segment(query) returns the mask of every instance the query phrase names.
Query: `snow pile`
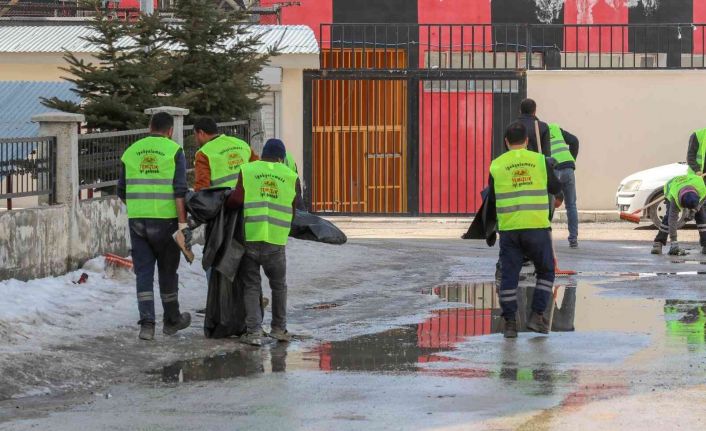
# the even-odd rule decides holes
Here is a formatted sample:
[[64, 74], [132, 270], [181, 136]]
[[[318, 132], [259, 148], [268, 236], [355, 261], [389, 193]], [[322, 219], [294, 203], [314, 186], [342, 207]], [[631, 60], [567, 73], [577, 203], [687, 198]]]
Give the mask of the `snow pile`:
[[[57, 342], [64, 337], [74, 338], [81, 335], [91, 335], [126, 325], [134, 325], [139, 318], [137, 313], [134, 274], [129, 270], [109, 268], [106, 273], [104, 258], [100, 257], [87, 262], [82, 269], [60, 276], [26, 281], [12, 280], [0, 281], [0, 352], [37, 349], [41, 341]], [[201, 247], [195, 247], [194, 251], [200, 259], [190, 266], [182, 259], [180, 270], [180, 296], [187, 301], [198, 296], [205, 302], [206, 277], [200, 266]], [[84, 284], [75, 284], [84, 272], [89, 277]], [[156, 309], [159, 320], [161, 308], [157, 300]], [[158, 294], [158, 285], [155, 279], [155, 293]]]

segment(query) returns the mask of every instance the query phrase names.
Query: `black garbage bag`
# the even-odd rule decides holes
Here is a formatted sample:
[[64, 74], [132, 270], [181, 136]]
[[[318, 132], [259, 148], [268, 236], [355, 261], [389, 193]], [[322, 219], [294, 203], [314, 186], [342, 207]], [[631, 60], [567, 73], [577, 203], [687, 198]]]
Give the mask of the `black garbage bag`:
[[307, 212], [297, 209], [292, 224], [289, 236], [298, 239], [337, 245], [341, 245], [347, 243], [347, 237], [343, 232], [332, 223], [320, 217]]
[[494, 202], [488, 202], [489, 190], [487, 187], [481, 191], [481, 196], [483, 200], [481, 206], [478, 210], [467, 232], [462, 237], [462, 239], [484, 239], [489, 247], [494, 246], [497, 238], [497, 219], [495, 206]]
[[229, 210], [224, 206], [230, 189], [209, 189], [187, 194], [186, 199], [187, 211], [196, 222], [205, 224], [206, 234], [202, 262], [204, 270], [209, 272], [206, 314], [204, 320], [204, 333], [207, 338], [222, 338], [241, 335], [246, 332], [243, 288], [236, 277], [240, 262], [244, 252], [244, 246], [239, 240], [242, 236], [242, 212]]

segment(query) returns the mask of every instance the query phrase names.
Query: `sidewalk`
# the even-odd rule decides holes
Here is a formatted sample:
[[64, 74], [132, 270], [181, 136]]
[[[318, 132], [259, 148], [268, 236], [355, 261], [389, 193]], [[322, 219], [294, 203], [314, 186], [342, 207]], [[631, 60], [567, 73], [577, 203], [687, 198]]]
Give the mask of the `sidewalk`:
[[[344, 231], [349, 238], [366, 238], [389, 239], [409, 238], [430, 239], [460, 239], [461, 235], [466, 232], [471, 222], [471, 218], [452, 218], [444, 219], [438, 218], [398, 217], [394, 218], [334, 216], [326, 218]], [[644, 222], [639, 225], [617, 221], [615, 222], [581, 222], [579, 226], [579, 241], [586, 240], [611, 241], [653, 241], [657, 232], [650, 223]], [[680, 241], [687, 242], [698, 242], [698, 232], [691, 223], [686, 229], [680, 229], [679, 234]], [[555, 221], [553, 225], [553, 234], [555, 241], [564, 241], [568, 237], [567, 224]]]

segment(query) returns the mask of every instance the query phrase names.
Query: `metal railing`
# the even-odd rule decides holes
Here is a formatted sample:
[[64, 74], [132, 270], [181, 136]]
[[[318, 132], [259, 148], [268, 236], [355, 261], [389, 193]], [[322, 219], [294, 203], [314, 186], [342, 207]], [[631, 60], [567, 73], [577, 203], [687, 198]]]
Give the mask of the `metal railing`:
[[[0, 16], [7, 17], [22, 17], [45, 18], [49, 17], [72, 18], [79, 18], [96, 16], [96, 9], [89, 7], [81, 6], [76, 3], [66, 2], [22, 2], [0, 1]], [[139, 18], [140, 12], [139, 8], [127, 8], [121, 7], [115, 2], [105, 2], [105, 11], [110, 14], [116, 19], [133, 21]]]
[[[0, 17], [18, 17], [41, 18], [55, 17], [68, 18], [82, 18], [95, 16], [97, 11], [93, 8], [82, 6], [78, 2], [60, 1], [47, 2], [29, 1], [15, 2], [4, 0], [0, 2]], [[284, 3], [269, 7], [253, 7], [248, 10], [248, 15], [251, 22], [263, 24], [281, 24], [281, 11], [283, 7], [297, 4], [300, 2], [282, 2]], [[118, 1], [105, 1], [103, 4], [105, 13], [117, 20], [133, 22], [139, 19], [141, 12], [139, 8], [131, 8], [121, 7]], [[166, 18], [173, 17], [176, 4], [176, 0], [159, 0], [156, 5], [155, 13]], [[226, 10], [230, 8], [229, 3], [214, 2], [214, 7], [221, 7]]]
[[435, 70], [468, 69], [675, 69], [706, 68], [706, 24], [687, 23], [653, 24], [386, 24], [346, 24], [320, 24], [321, 43], [320, 64], [322, 69], [361, 69], [384, 70], [423, 69]]
[[53, 204], [55, 191], [56, 169], [56, 139], [52, 137], [35, 137], [31, 138], [10, 138], [0, 139], [0, 200], [6, 200], [6, 209], [11, 210], [13, 206], [12, 198], [39, 196], [46, 197], [45, 203]]
[[148, 135], [149, 129], [133, 130], [114, 132], [95, 133], [80, 135], [78, 139], [79, 153], [79, 184], [80, 190], [88, 190], [88, 197], [91, 198], [94, 190], [100, 190], [113, 194], [111, 189], [117, 185], [120, 173], [121, 158], [124, 151], [134, 142]]
[[[122, 153], [134, 142], [149, 135], [149, 129], [138, 129], [126, 131], [95, 133], [79, 135], [79, 190], [86, 190], [86, 198], [93, 198], [95, 192], [100, 191], [101, 195], [110, 194], [115, 194], [120, 174]], [[195, 155], [199, 147], [193, 136], [193, 125], [185, 125], [183, 135], [184, 151], [187, 163], [187, 172], [193, 171]], [[250, 128], [248, 121], [231, 121], [218, 123], [218, 131], [232, 136], [236, 136], [248, 141]]]

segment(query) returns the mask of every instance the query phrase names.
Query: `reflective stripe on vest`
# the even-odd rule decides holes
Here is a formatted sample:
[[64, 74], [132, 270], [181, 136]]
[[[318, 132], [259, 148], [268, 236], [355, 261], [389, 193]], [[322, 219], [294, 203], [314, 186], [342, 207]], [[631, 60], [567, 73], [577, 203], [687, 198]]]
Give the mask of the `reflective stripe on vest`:
[[227, 187], [234, 188], [239, 177], [241, 165], [248, 162], [251, 156], [251, 149], [247, 142], [237, 138], [225, 135], [220, 135], [203, 145], [199, 151], [205, 155], [209, 162], [211, 177], [211, 187]]
[[257, 161], [242, 165], [241, 170], [242, 183], [245, 193], [243, 209], [245, 225], [245, 239], [249, 242], [265, 242], [276, 245], [286, 245], [292, 221], [292, 204], [296, 195], [295, 190], [297, 174], [281, 163], [274, 163], [262, 161]]
[[[693, 132], [696, 136], [698, 144], [698, 147], [696, 160], [702, 172], [704, 171], [704, 165], [706, 161], [706, 128], [704, 128]], [[693, 174], [694, 172], [690, 167], [688, 172]]]
[[686, 187], [693, 187], [699, 196], [700, 203], [706, 198], [706, 186], [702, 177], [692, 174], [688, 174], [686, 175], [678, 176], [667, 182], [664, 187], [664, 195], [668, 200], [676, 205], [679, 210], [683, 209], [679, 200], [679, 195], [682, 189]]
[[507, 231], [525, 229], [538, 229], [550, 227], [549, 214], [549, 198], [547, 190], [547, 182], [546, 161], [544, 155], [523, 149], [521, 150], [512, 150], [495, 159], [491, 164], [490, 170], [493, 179], [499, 231]]
[[550, 134], [551, 155], [557, 162], [559, 164], [570, 162], [576, 162], [570, 151], [569, 147], [566, 143], [560, 128], [558, 124], [553, 123], [548, 125]]
[[149, 136], [134, 143], [125, 151], [121, 159], [125, 167], [126, 191], [126, 201], [129, 218], [143, 218], [166, 219], [177, 218], [177, 213], [173, 183], [176, 169], [175, 162], [175, 156], [181, 148], [177, 143], [166, 137]]
[[[238, 174], [233, 174], [213, 180], [212, 178], [211, 183], [212, 188], [213, 187], [218, 186], [228, 186], [232, 188], [236, 185], [238, 180], [240, 176], [239, 172]], [[231, 186], [226, 184], [231, 183], [234, 184]]]

